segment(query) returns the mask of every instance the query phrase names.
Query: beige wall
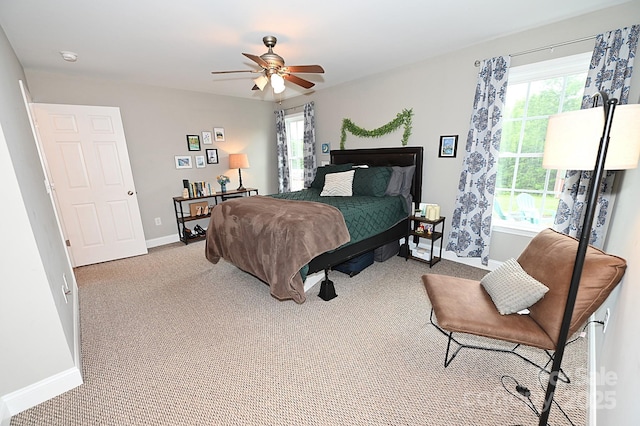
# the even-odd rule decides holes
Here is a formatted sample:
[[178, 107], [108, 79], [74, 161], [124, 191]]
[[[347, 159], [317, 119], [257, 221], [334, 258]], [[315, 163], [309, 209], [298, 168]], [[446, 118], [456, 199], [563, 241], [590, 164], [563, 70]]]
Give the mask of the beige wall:
[[[178, 90], [95, 79], [78, 78], [64, 75], [41, 72], [29, 69], [25, 70], [34, 102], [85, 105], [112, 106], [120, 108], [137, 192], [146, 240], [149, 241], [169, 236], [178, 237], [172, 198], [182, 194], [182, 179], [210, 181], [214, 184], [216, 175], [227, 174], [231, 180], [231, 188], [238, 187], [238, 171], [228, 169], [228, 153], [244, 152], [248, 154], [251, 169], [242, 170], [244, 186], [258, 188], [261, 194], [277, 192], [277, 180], [275, 146], [275, 120], [270, 103]], [[219, 165], [208, 165], [202, 169], [174, 169], [174, 155], [205, 155], [205, 148], [218, 148]], [[214, 127], [223, 127], [225, 131], [225, 142], [216, 142], [212, 145], [201, 145], [202, 151], [187, 151], [186, 134], [200, 134], [204, 130], [212, 131]], [[161, 226], [155, 226], [156, 217], [161, 217]]]

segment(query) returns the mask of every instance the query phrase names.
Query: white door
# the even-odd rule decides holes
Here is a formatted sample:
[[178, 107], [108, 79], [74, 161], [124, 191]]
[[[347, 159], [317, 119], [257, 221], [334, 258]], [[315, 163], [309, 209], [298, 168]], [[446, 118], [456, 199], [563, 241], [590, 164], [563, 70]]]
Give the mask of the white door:
[[35, 103], [32, 106], [54, 197], [71, 257], [74, 267], [143, 254], [147, 252], [136, 192], [134, 185], [119, 108]]

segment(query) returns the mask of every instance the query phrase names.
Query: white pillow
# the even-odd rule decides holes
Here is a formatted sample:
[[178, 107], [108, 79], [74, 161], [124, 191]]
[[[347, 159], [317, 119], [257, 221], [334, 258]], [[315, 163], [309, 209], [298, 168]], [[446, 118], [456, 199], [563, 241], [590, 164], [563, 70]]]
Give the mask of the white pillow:
[[343, 172], [331, 173], [325, 175], [325, 183], [320, 196], [352, 196], [352, 184], [355, 171], [353, 170]]
[[529, 307], [537, 302], [545, 295], [549, 288], [526, 273], [515, 259], [509, 259], [496, 269], [483, 277], [480, 283], [490, 296], [498, 311], [503, 315], [515, 313]]

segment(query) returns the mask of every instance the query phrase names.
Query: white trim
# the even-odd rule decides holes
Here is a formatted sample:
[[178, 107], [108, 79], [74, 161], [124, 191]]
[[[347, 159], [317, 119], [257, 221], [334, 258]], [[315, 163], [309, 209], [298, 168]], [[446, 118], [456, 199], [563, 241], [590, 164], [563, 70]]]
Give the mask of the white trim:
[[8, 411], [8, 409], [4, 403], [4, 401], [0, 399], [0, 426], [10, 426], [10, 422], [11, 418], [10, 414]]
[[[590, 426], [596, 426], [597, 422], [597, 377], [596, 373], [597, 369], [596, 356], [596, 341], [595, 337], [596, 329], [596, 322], [590, 322], [588, 326], [588, 330], [587, 332], [589, 337], [588, 342], [588, 375], [589, 379], [588, 392], [588, 403], [587, 424]], [[591, 321], [596, 320], [595, 313], [588, 319]]]
[[512, 67], [509, 71], [509, 84], [516, 84], [536, 80], [542, 80], [574, 73], [586, 73], [592, 56], [592, 51], [588, 52], [549, 60], [518, 66]]
[[313, 274], [307, 275], [307, 276], [304, 283], [304, 292], [307, 293], [310, 289], [324, 278], [324, 271], [320, 271]]
[[492, 224], [492, 232], [498, 232], [502, 233], [515, 235], [532, 238], [544, 229], [547, 227], [541, 227], [537, 229], [532, 228], [526, 229], [522, 227], [515, 227], [508, 226], [506, 220], [504, 225], [498, 224]]
[[[468, 258], [458, 257], [454, 252], [450, 251], [443, 250], [442, 258], [448, 260], [477, 268], [486, 270], [491, 271], [502, 265], [503, 262], [489, 259], [488, 265], [482, 265], [480, 258]], [[434, 247], [434, 253], [436, 250], [435, 245]]]
[[[0, 398], [0, 414], [4, 416], [8, 414], [12, 416], [57, 396], [83, 384], [82, 376], [80, 370], [76, 367], [74, 367], [21, 389], [5, 395]], [[4, 418], [0, 417], [1, 421], [4, 422]]]
[[146, 240], [146, 244], [147, 248], [151, 248], [168, 244], [174, 243], [180, 241], [178, 234], [173, 234], [167, 236]]

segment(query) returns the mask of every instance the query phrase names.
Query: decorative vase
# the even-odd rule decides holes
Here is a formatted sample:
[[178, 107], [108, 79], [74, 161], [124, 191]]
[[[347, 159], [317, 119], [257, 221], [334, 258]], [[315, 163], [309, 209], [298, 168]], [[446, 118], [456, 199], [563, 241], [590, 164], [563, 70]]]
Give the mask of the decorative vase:
[[226, 183], [222, 183], [220, 184], [221, 188], [221, 192], [226, 192]]

